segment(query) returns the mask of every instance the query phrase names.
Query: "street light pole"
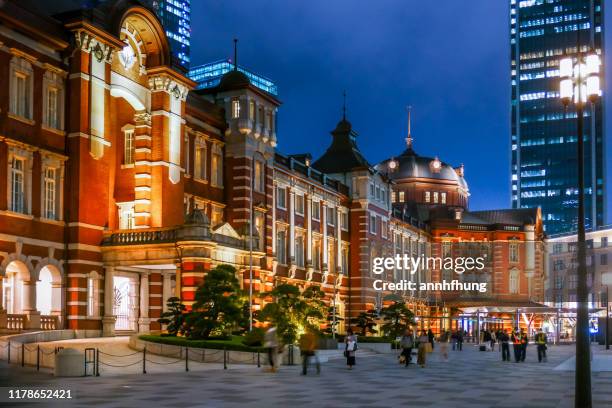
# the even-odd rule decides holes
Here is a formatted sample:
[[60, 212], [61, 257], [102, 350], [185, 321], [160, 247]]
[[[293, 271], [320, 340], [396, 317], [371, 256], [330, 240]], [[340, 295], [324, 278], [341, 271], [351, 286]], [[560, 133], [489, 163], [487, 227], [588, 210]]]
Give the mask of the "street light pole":
[[599, 69], [601, 61], [597, 54], [590, 54], [585, 59], [579, 51], [575, 65], [571, 57], [562, 59], [559, 64], [560, 82], [560, 97], [566, 108], [573, 98], [577, 115], [578, 207], [577, 239], [578, 277], [577, 298], [578, 302], [577, 315], [576, 354], [575, 397], [575, 408], [592, 408], [589, 322], [586, 257], [584, 186], [584, 128], [583, 117], [584, 105], [590, 100], [593, 104], [600, 94]]

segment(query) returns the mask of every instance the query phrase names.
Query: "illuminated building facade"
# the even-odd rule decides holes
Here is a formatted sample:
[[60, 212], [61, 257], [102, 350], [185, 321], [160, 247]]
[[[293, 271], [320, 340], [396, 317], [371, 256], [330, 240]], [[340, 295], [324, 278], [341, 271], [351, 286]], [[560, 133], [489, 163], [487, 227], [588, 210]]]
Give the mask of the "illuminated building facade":
[[[576, 113], [572, 105], [566, 112], [559, 98], [559, 62], [563, 57], [592, 49], [603, 57], [603, 0], [571, 0], [555, 1], [533, 0], [510, 0], [511, 79], [511, 183], [513, 208], [530, 208], [541, 207], [547, 234], [569, 233], [577, 228], [577, 161], [576, 156], [577, 126]], [[586, 228], [596, 229], [605, 223], [605, 143], [603, 113], [603, 104], [599, 101], [594, 107], [585, 110], [585, 182]]]
[[[381, 275], [372, 274], [372, 258], [400, 254], [415, 256], [436, 254], [442, 242], [455, 241], [517, 242], [510, 267], [504, 263], [510, 255], [499, 249], [492, 252], [501, 259], [491, 264], [491, 282], [508, 301], [538, 300], [542, 280], [539, 255], [532, 248], [541, 237], [541, 221], [538, 210], [512, 210], [468, 213], [468, 189], [461, 167], [454, 168], [437, 159], [425, 158], [410, 152], [398, 157], [399, 167], [390, 173], [387, 163], [371, 166], [357, 146], [358, 135], [345, 117], [336, 124], [328, 151], [315, 161], [307, 154], [285, 156], [278, 152], [277, 114], [281, 103], [274, 92], [263, 89], [247, 74], [237, 69], [225, 72], [215, 86], [196, 89], [197, 83], [172, 64], [171, 47], [159, 18], [149, 9], [132, 1], [105, 2], [90, 11], [65, 12], [53, 18], [41, 18], [13, 0], [0, 9], [0, 66], [6, 79], [0, 91], [0, 327], [7, 331], [65, 328], [87, 335], [143, 332], [162, 329], [157, 321], [171, 296], [178, 296], [187, 307], [192, 307], [195, 292], [210, 269], [222, 263], [235, 266], [243, 288], [254, 287], [253, 310], [260, 310], [270, 298], [267, 293], [280, 283], [292, 283], [302, 288], [318, 284], [345, 320], [369, 309], [380, 310], [393, 294], [408, 302], [423, 318], [433, 313], [432, 328], [449, 327], [452, 309], [441, 293], [380, 292], [373, 289], [373, 281], [395, 282], [407, 271], [390, 270]], [[420, 282], [441, 279], [441, 270], [422, 268], [414, 277]], [[397, 201], [402, 191], [414, 198]]]

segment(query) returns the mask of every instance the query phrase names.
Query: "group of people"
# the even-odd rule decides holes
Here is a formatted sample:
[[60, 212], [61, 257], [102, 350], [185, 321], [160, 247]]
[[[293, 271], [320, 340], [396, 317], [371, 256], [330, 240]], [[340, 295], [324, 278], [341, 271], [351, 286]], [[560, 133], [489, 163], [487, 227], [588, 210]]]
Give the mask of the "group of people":
[[[502, 361], [511, 362], [510, 342], [513, 346], [514, 359], [516, 363], [525, 361], [529, 338], [525, 330], [517, 327], [509, 335], [507, 329], [495, 331], [484, 330], [482, 340], [490, 345], [491, 351], [494, 351], [495, 343], [498, 342], [502, 356]], [[417, 348], [417, 365], [425, 367], [427, 353], [432, 352], [435, 345], [435, 336], [431, 329], [422, 331], [415, 336], [415, 332], [409, 327], [401, 337], [399, 343], [402, 351], [399, 357], [400, 362], [407, 367], [412, 363], [412, 351]], [[306, 376], [311, 359], [315, 361], [317, 375], [320, 373], [320, 363], [315, 351], [317, 347], [317, 336], [312, 330], [308, 330], [300, 339], [300, 351], [302, 358], [302, 374]], [[268, 351], [268, 357], [271, 372], [276, 372], [279, 364], [278, 357], [282, 349], [276, 333], [276, 328], [272, 326], [266, 331], [264, 339], [264, 346]], [[442, 358], [448, 361], [448, 342], [452, 343], [452, 349], [462, 351], [465, 333], [464, 331], [458, 330], [453, 332], [445, 331], [439, 336], [438, 341]], [[344, 353], [349, 371], [356, 365], [357, 337], [350, 328], [344, 338]], [[537, 346], [538, 362], [547, 361], [547, 335], [540, 329], [535, 336], [534, 341]]]

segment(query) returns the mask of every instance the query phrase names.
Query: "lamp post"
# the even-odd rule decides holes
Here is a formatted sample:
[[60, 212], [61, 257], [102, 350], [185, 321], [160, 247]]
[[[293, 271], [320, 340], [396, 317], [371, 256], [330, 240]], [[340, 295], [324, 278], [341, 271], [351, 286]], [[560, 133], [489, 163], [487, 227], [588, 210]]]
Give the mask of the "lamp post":
[[610, 307], [610, 287], [612, 284], [612, 272], [607, 272], [602, 274], [602, 284], [606, 285], [607, 294], [606, 295], [606, 313], [605, 336], [605, 342], [606, 350], [610, 350], [610, 341], [609, 334], [610, 330], [609, 326], [610, 322], [609, 323], [610, 315], [609, 317]]
[[589, 101], [593, 104], [601, 93], [600, 88], [599, 70], [601, 62], [599, 56], [593, 53], [585, 57], [580, 52], [575, 61], [571, 56], [561, 60], [559, 66], [560, 80], [560, 97], [566, 108], [573, 99], [576, 110], [577, 118], [578, 201], [578, 230], [577, 237], [578, 277], [577, 298], [578, 302], [577, 317], [575, 394], [575, 408], [592, 408], [590, 349], [587, 273], [586, 263], [584, 189], [584, 160], [583, 117], [584, 105]]

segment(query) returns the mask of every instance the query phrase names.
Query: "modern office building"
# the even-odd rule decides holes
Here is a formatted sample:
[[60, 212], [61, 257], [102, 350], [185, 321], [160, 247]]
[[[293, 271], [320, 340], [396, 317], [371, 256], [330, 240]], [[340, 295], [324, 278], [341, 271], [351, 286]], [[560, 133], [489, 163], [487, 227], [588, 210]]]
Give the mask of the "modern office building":
[[[225, 60], [220, 60], [208, 63], [191, 68], [188, 75], [193, 81], [197, 82], [197, 89], [202, 89], [213, 88], [219, 85], [223, 75], [234, 69], [234, 63], [229, 59]], [[277, 85], [269, 79], [253, 72], [239, 65], [238, 70], [246, 75], [254, 86], [264, 91], [276, 96], [278, 95]]]
[[171, 47], [172, 55], [177, 58], [179, 63], [183, 66], [188, 69], [190, 64], [191, 10], [190, 0], [146, 0], [145, 4], [149, 5], [156, 13], [162, 24]]
[[[511, 84], [511, 169], [512, 207], [517, 208], [541, 207], [547, 234], [569, 233], [577, 228], [577, 123], [575, 110], [571, 103], [566, 111], [559, 97], [559, 60], [568, 55], [574, 55], [592, 49], [603, 57], [603, 0], [510, 0]], [[603, 111], [603, 98], [593, 106], [587, 105], [585, 112], [585, 179], [586, 229], [594, 229], [605, 224], [605, 145]]]

